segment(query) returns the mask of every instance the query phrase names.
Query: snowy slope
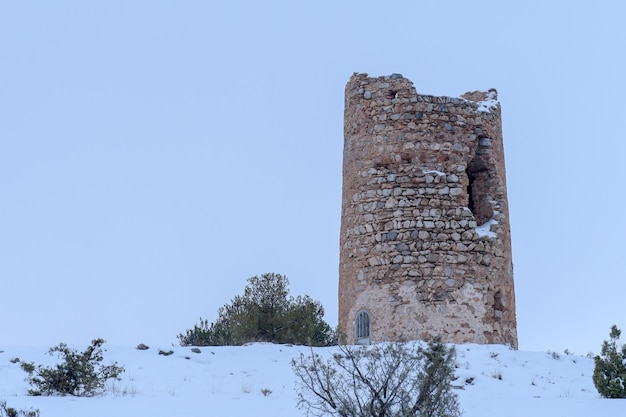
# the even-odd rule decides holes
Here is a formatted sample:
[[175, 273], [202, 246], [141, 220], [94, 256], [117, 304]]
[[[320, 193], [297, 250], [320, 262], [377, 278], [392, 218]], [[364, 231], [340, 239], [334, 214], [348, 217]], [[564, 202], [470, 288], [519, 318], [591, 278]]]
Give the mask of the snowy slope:
[[[48, 347], [0, 347], [0, 400], [15, 408], [35, 408], [41, 410], [41, 417], [99, 417], [149, 416], [154, 417], [195, 416], [301, 416], [305, 413], [297, 408], [290, 360], [301, 352], [307, 353], [309, 348], [267, 344], [255, 344], [241, 347], [204, 347], [199, 354], [182, 347], [154, 346], [143, 352], [132, 347], [104, 346], [104, 364], [115, 360], [126, 369], [121, 381], [110, 384], [107, 394], [90, 398], [62, 397], [33, 397], [26, 395], [28, 387], [18, 363], [10, 362], [14, 358], [37, 363], [52, 363], [55, 359], [45, 354]], [[555, 417], [626, 416], [626, 400], [606, 400], [599, 397], [591, 380], [593, 361], [585, 357], [539, 352], [519, 352], [497, 345], [457, 345], [457, 385], [462, 386], [458, 391], [461, 405], [466, 417], [496, 416], [501, 417]], [[316, 348], [323, 356], [332, 353], [335, 348]], [[158, 355], [158, 349], [175, 351], [171, 356]], [[264, 395], [261, 390], [271, 390], [270, 395]], [[75, 346], [82, 351], [86, 346]]]

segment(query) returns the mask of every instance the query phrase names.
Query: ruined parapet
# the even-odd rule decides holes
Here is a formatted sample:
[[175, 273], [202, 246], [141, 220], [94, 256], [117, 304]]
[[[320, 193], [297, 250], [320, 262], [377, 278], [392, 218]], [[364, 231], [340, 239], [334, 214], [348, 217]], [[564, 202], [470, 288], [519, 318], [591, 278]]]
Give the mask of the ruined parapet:
[[340, 241], [339, 326], [347, 343], [419, 339], [427, 340], [439, 335], [448, 343], [496, 343], [517, 346], [514, 288], [500, 109], [496, 91], [466, 93], [461, 98], [440, 97], [418, 94], [412, 82], [398, 74], [374, 78], [364, 74], [354, 74], [346, 86], [345, 99], [342, 220]]

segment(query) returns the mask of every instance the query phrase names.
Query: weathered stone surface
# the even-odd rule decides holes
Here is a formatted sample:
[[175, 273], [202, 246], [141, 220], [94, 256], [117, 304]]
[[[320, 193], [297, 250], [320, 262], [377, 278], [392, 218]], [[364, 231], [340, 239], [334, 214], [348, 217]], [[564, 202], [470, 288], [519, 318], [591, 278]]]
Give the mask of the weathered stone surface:
[[346, 86], [345, 105], [343, 191], [339, 291], [339, 325], [349, 344], [355, 342], [355, 320], [361, 310], [369, 313], [371, 330], [370, 341], [426, 339], [439, 335], [447, 342], [464, 343], [501, 343], [517, 347], [515, 304], [500, 108], [495, 90], [467, 93], [460, 98], [438, 97], [418, 94], [410, 80], [398, 75], [374, 78], [355, 73]]

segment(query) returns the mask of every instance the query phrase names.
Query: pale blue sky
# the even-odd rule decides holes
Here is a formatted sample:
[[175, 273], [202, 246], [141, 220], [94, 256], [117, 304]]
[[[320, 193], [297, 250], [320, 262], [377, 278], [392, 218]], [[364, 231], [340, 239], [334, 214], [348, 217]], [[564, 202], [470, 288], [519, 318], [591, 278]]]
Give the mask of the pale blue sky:
[[625, 142], [626, 6], [620, 1], [421, 1], [223, 1], [58, 1], [50, 2], [3, 2], [0, 6], [0, 290], [0, 344], [85, 343], [97, 336], [118, 344], [175, 343], [177, 334], [194, 325], [200, 316], [213, 320], [219, 307], [244, 290], [247, 277], [272, 271], [288, 275], [293, 294], [307, 294], [323, 303], [329, 323], [336, 325], [344, 87], [352, 72], [366, 72], [373, 76], [402, 72], [422, 93], [457, 96], [469, 90], [497, 88], [502, 108], [514, 257], [520, 350], [597, 350], [614, 323], [626, 330], [623, 195]]

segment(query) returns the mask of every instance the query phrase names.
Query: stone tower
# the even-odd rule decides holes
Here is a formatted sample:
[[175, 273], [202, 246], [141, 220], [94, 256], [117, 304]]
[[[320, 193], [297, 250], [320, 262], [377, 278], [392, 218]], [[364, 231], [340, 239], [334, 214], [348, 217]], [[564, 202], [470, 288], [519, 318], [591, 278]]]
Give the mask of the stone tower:
[[438, 335], [446, 342], [456, 343], [507, 344], [517, 349], [517, 337], [513, 274], [500, 108], [495, 90], [467, 93], [458, 98], [440, 97], [418, 94], [412, 82], [399, 74], [375, 78], [355, 73], [347, 84], [345, 92], [343, 182], [339, 284], [339, 325], [347, 344], [397, 340], [428, 339]]

